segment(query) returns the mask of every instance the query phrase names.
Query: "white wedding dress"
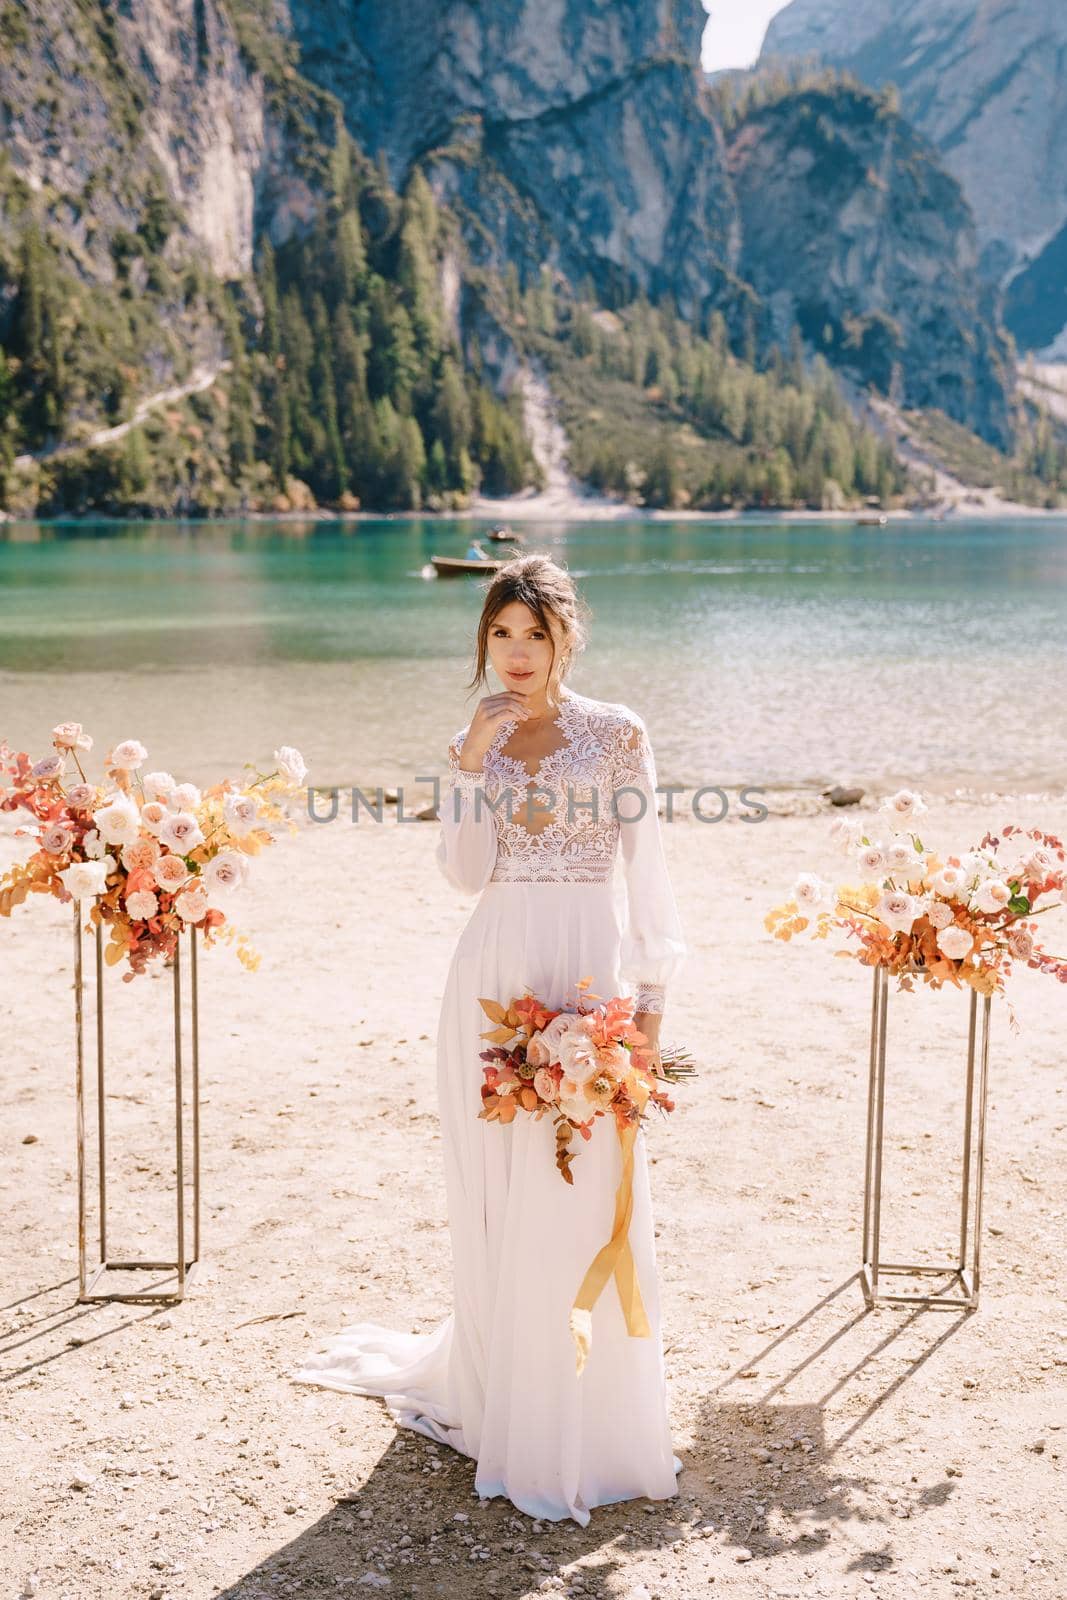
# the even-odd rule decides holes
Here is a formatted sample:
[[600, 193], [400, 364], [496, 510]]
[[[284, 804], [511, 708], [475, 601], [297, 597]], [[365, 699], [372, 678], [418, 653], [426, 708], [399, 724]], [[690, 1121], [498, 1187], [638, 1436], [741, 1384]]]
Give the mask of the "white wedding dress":
[[[566, 1185], [556, 1167], [553, 1122], [521, 1115], [506, 1126], [480, 1119], [483, 1033], [492, 1026], [478, 998], [508, 1002], [530, 990], [552, 1007], [575, 1004], [575, 982], [588, 975], [597, 996], [635, 995], [639, 1010], [662, 1011], [666, 986], [686, 956], [686, 945], [667, 871], [656, 807], [654, 761], [644, 724], [634, 712], [563, 688], [557, 720], [563, 742], [539, 763], [536, 775], [500, 749], [518, 722], [502, 723], [479, 773], [458, 767], [465, 727], [450, 744], [450, 778], [443, 793], [438, 861], [453, 887], [479, 897], [454, 951], [442, 1002], [437, 1045], [437, 1080], [453, 1263], [454, 1309], [430, 1334], [403, 1333], [365, 1322], [349, 1327], [294, 1375], [298, 1382], [382, 1396], [396, 1420], [475, 1459], [475, 1489], [484, 1496], [504, 1495], [531, 1517], [587, 1523], [591, 1507], [633, 1497], [667, 1498], [677, 1490], [668, 1424], [655, 1251], [644, 1130], [637, 1134], [630, 1241], [652, 1336], [629, 1336], [613, 1278], [592, 1310], [592, 1349], [580, 1377], [567, 1317], [587, 1267], [611, 1235], [622, 1158], [614, 1118], [597, 1118], [590, 1141], [574, 1140], [573, 1186]], [[625, 893], [616, 895], [616, 861], [621, 861]]]

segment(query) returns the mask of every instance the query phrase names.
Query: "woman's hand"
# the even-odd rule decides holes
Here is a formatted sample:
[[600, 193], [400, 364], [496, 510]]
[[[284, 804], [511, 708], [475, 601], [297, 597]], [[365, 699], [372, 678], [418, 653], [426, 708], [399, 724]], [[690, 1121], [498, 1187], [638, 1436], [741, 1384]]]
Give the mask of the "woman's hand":
[[510, 720], [525, 720], [531, 713], [522, 696], [514, 691], [504, 691], [482, 697], [476, 709], [460, 752], [460, 768], [469, 771], [481, 771], [486, 754], [492, 745], [501, 724]]
[[660, 1045], [660, 1037], [661, 1017], [660, 1013], [636, 1012], [633, 1019], [635, 1025], [646, 1038], [646, 1044], [640, 1047], [648, 1059], [650, 1069], [658, 1076], [662, 1076], [662, 1061]]

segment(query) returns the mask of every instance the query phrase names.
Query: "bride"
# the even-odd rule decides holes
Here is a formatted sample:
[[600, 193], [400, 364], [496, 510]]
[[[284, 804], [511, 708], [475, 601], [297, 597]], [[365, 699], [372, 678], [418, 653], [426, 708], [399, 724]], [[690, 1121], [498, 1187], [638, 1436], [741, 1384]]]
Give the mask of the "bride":
[[[594, 1506], [635, 1497], [667, 1498], [677, 1491], [668, 1422], [654, 1240], [644, 1131], [637, 1134], [629, 1237], [650, 1332], [631, 1336], [612, 1281], [593, 1307], [591, 1349], [580, 1377], [567, 1318], [587, 1267], [611, 1235], [622, 1160], [613, 1117], [598, 1118], [576, 1154], [571, 1187], [556, 1170], [553, 1121], [519, 1116], [506, 1126], [479, 1118], [483, 1033], [491, 1027], [479, 998], [509, 1002], [530, 990], [552, 1008], [575, 1005], [577, 980], [590, 975], [592, 996], [633, 995], [636, 1021], [657, 1058], [666, 986], [685, 958], [686, 946], [664, 858], [655, 798], [656, 770], [644, 723], [628, 706], [593, 699], [568, 688], [563, 679], [584, 643], [583, 607], [568, 573], [546, 556], [529, 554], [505, 564], [488, 588], [478, 627], [473, 687], [486, 683], [487, 659], [505, 688], [486, 695], [449, 747], [450, 777], [440, 809], [439, 865], [455, 890], [479, 897], [456, 945], [444, 990], [437, 1040], [437, 1081], [453, 1264], [454, 1309], [431, 1334], [400, 1333], [368, 1322], [353, 1325], [295, 1375], [295, 1381], [383, 1397], [396, 1421], [474, 1458], [478, 1494], [505, 1497], [535, 1519], [587, 1521]], [[612, 874], [621, 857], [626, 911], [617, 910]]]

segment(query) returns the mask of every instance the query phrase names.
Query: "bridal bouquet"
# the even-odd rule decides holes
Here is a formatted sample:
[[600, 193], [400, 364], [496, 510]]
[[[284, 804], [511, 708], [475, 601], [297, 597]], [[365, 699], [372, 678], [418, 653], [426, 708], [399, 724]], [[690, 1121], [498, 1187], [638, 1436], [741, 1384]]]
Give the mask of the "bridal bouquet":
[[577, 1371], [580, 1376], [592, 1345], [592, 1309], [610, 1276], [614, 1275], [629, 1335], [648, 1337], [650, 1332], [628, 1236], [633, 1204], [634, 1145], [638, 1128], [651, 1104], [666, 1114], [675, 1106], [662, 1084], [678, 1082], [695, 1072], [689, 1056], [679, 1049], [662, 1054], [657, 1072], [647, 1037], [632, 1023], [633, 1000], [618, 996], [589, 1008], [582, 1003], [592, 978], [582, 978], [575, 987], [579, 998], [574, 1008], [553, 1009], [530, 993], [507, 1004], [483, 997], [479, 1003], [496, 1026], [482, 1034], [492, 1046], [479, 1054], [485, 1062], [480, 1118], [510, 1124], [521, 1111], [538, 1120], [549, 1114], [556, 1125], [556, 1164], [566, 1182], [573, 1184], [571, 1146], [575, 1132], [588, 1141], [597, 1116], [614, 1116], [622, 1154], [622, 1173], [616, 1196], [613, 1232], [586, 1272], [570, 1313], [569, 1324], [577, 1353]]
[[[104, 784], [89, 782], [80, 759], [93, 743], [78, 723], [63, 723], [52, 731], [53, 753], [35, 762], [0, 740], [0, 811], [28, 814], [32, 821], [14, 832], [34, 839], [35, 852], [0, 878], [0, 915], [7, 916], [32, 893], [50, 894], [65, 903], [91, 899], [90, 920], [94, 926], [106, 923], [111, 931], [104, 957], [110, 966], [127, 960], [124, 982], [145, 971], [149, 959], [170, 957], [185, 925], [202, 930], [205, 946], [234, 935], [225, 910], [230, 895], [246, 884], [251, 857], [272, 843], [284, 822], [295, 832], [288, 805], [299, 791], [307, 770], [299, 752], [288, 746], [274, 752], [275, 768], [241, 785], [231, 779], [203, 791], [160, 770], [140, 776], [148, 752], [137, 739], [123, 740], [107, 753]], [[237, 939], [237, 958], [252, 971], [260, 960], [241, 934]]]
[[879, 826], [841, 817], [831, 825], [831, 834], [852, 866], [855, 882], [834, 887], [812, 872], [800, 873], [790, 900], [766, 914], [765, 928], [783, 941], [808, 929], [813, 938], [825, 938], [835, 928], [844, 929], [859, 947], [834, 952], [898, 974], [901, 988], [910, 989], [915, 975], [937, 988], [948, 980], [958, 987], [966, 983], [985, 995], [1002, 991], [1016, 961], [1067, 982], [1067, 959], [1050, 954], [1038, 945], [1039, 918], [1067, 903], [1067, 851], [1055, 836], [1006, 824], [997, 835], [988, 832], [975, 847], [954, 855], [928, 848], [917, 830], [917, 819], [928, 809], [920, 795], [904, 789], [882, 802]]
[[496, 1026], [482, 1034], [493, 1046], [479, 1054], [484, 1062], [481, 1118], [508, 1124], [523, 1110], [538, 1119], [549, 1114], [556, 1124], [556, 1163], [565, 1181], [573, 1183], [570, 1167], [575, 1155], [570, 1148], [575, 1132], [588, 1141], [594, 1119], [611, 1113], [620, 1129], [639, 1123], [650, 1104], [667, 1114], [675, 1105], [663, 1086], [692, 1075], [694, 1070], [685, 1051], [673, 1050], [661, 1055], [661, 1073], [654, 1070], [646, 1036], [632, 1023], [633, 1000], [618, 996], [590, 1009], [582, 1007], [581, 998], [592, 979], [585, 978], [575, 986], [580, 999], [576, 1008], [554, 1010], [532, 995], [512, 1000], [507, 1007], [492, 999], [480, 999], [480, 1005]]

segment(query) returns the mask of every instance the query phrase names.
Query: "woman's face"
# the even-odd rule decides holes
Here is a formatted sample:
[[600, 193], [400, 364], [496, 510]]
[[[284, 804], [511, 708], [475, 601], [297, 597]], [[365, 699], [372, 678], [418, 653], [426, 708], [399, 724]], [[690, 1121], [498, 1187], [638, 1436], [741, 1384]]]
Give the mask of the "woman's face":
[[[548, 633], [530, 608], [520, 601], [511, 601], [500, 610], [488, 626], [487, 649], [491, 665], [506, 688], [523, 695], [537, 697], [546, 690], [552, 671], [555, 654], [553, 636]], [[553, 625], [558, 636], [558, 625], [553, 620]]]

